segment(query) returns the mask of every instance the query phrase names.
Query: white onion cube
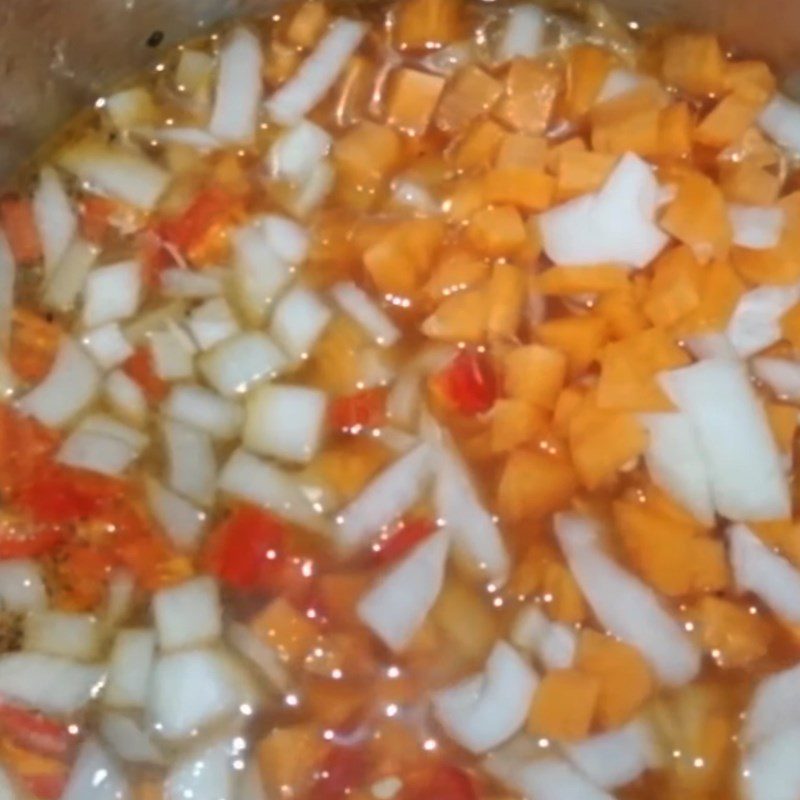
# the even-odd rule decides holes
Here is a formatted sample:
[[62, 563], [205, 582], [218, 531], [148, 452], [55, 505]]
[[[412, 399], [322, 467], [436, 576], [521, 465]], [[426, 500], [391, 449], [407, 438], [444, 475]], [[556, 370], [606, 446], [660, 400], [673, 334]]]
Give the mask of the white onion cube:
[[110, 369], [119, 365], [129, 358], [134, 352], [133, 348], [125, 337], [117, 323], [109, 323], [86, 332], [82, 338], [82, 343], [102, 369]]
[[147, 701], [149, 681], [155, 657], [156, 635], [151, 629], [126, 629], [120, 631], [115, 640], [110, 657], [107, 682], [103, 698], [107, 705], [119, 708], [142, 708]]
[[150, 511], [169, 539], [181, 550], [193, 550], [198, 546], [203, 533], [207, 519], [206, 513], [194, 506], [190, 502], [153, 479], [146, 479], [146, 490]]
[[171, 325], [166, 330], [153, 332], [149, 338], [149, 342], [155, 371], [162, 380], [173, 381], [191, 378], [194, 373], [194, 361], [195, 347], [189, 336], [175, 325]]
[[199, 577], [173, 587], [159, 591], [154, 596], [153, 603], [156, 626], [161, 649], [166, 651], [207, 644], [220, 636], [222, 631], [222, 610], [217, 584], [212, 577]]
[[241, 329], [227, 302], [224, 298], [215, 298], [204, 303], [193, 310], [189, 316], [187, 326], [198, 346], [203, 351], [208, 350], [217, 344], [239, 333]]
[[233, 396], [247, 392], [254, 384], [262, 380], [275, 378], [288, 366], [286, 356], [267, 335], [256, 332], [248, 332], [228, 339], [200, 357], [199, 364], [201, 371], [208, 382], [223, 396]]
[[276, 305], [271, 321], [270, 334], [288, 355], [295, 359], [306, 358], [313, 350], [314, 346], [331, 320], [333, 313], [329, 307], [315, 291], [296, 285], [285, 294]]
[[333, 139], [326, 130], [307, 120], [303, 120], [283, 133], [275, 140], [270, 150], [268, 160], [271, 175], [276, 179], [299, 183], [305, 180], [314, 166], [327, 156]]
[[141, 265], [136, 261], [127, 261], [94, 269], [89, 273], [84, 290], [83, 322], [86, 327], [94, 327], [130, 317], [137, 311], [140, 302], [142, 287]]
[[26, 612], [43, 610], [49, 601], [39, 565], [33, 560], [13, 559], [0, 562], [0, 600], [3, 608], [12, 612]]
[[102, 632], [96, 617], [92, 615], [53, 610], [33, 612], [25, 619], [23, 648], [28, 650], [81, 661], [93, 661], [99, 656]]
[[169, 417], [201, 429], [216, 439], [224, 440], [232, 438], [237, 435], [241, 427], [243, 415], [240, 405], [209, 390], [198, 385], [181, 385], [173, 388], [163, 406], [164, 413]]

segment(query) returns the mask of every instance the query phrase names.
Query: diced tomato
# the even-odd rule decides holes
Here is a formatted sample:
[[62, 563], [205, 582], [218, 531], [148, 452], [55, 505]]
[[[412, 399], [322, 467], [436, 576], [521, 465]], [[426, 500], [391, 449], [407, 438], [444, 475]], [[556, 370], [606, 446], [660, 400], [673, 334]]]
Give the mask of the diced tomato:
[[330, 427], [343, 432], [353, 432], [365, 428], [374, 428], [379, 427], [386, 422], [386, 408], [387, 390], [381, 387], [376, 387], [348, 395], [335, 398], [330, 405], [328, 416]]
[[109, 551], [100, 545], [76, 539], [72, 539], [59, 548], [54, 559], [55, 578], [52, 601], [59, 610], [74, 612], [86, 612], [97, 608], [105, 598], [110, 575], [117, 561]]
[[124, 372], [139, 385], [151, 405], [156, 405], [164, 399], [169, 390], [169, 384], [158, 376], [155, 370], [150, 350], [144, 346], [139, 346], [133, 355], [128, 358], [123, 365]]
[[0, 405], [0, 486], [5, 491], [12, 494], [42, 473], [43, 466], [49, 463], [57, 449], [61, 438], [59, 433], [44, 426], [33, 418], [24, 416], [8, 405]]
[[313, 786], [309, 794], [309, 800], [339, 800], [346, 797], [364, 781], [368, 765], [365, 753], [361, 747], [335, 745], [329, 752], [320, 771], [320, 776]]
[[410, 775], [402, 796], [403, 800], [429, 800], [434, 797], [438, 800], [477, 800], [478, 795], [472, 779], [465, 771], [449, 763], [439, 762], [414, 772]]
[[65, 529], [56, 524], [45, 523], [7, 518], [0, 520], [0, 560], [23, 558], [36, 558], [54, 550], [61, 544], [65, 537], [66, 533]]
[[65, 768], [62, 772], [47, 774], [22, 776], [22, 781], [31, 795], [39, 800], [59, 800], [64, 793], [68, 780], [68, 773]]
[[371, 559], [373, 563], [382, 565], [394, 562], [400, 559], [416, 546], [430, 536], [436, 529], [436, 522], [426, 517], [411, 517], [400, 521], [384, 540], [378, 542], [372, 549]]
[[15, 375], [30, 383], [38, 382], [49, 372], [57, 354], [61, 338], [61, 331], [58, 326], [34, 312], [19, 306], [13, 310], [10, 343], [8, 354], [9, 362]]
[[30, 795], [38, 800], [58, 800], [63, 794], [69, 771], [67, 760], [62, 756], [52, 756], [21, 745], [12, 736], [1, 736], [0, 741], [0, 749], [4, 763], [9, 767]]
[[205, 568], [233, 587], [244, 590], [267, 588], [281, 577], [286, 543], [286, 532], [282, 523], [270, 513], [253, 506], [240, 506], [211, 533], [203, 559]]
[[4, 736], [10, 737], [17, 745], [44, 755], [60, 757], [68, 754], [76, 739], [66, 725], [36, 712], [0, 702], [0, 730]]
[[488, 411], [493, 405], [497, 397], [497, 379], [490, 360], [485, 354], [472, 350], [464, 350], [443, 370], [431, 378], [432, 387], [439, 391], [450, 405], [461, 414], [472, 416]]
[[0, 220], [13, 255], [17, 265], [25, 265], [37, 262], [42, 258], [43, 254], [41, 242], [33, 211], [32, 204], [29, 199], [16, 196], [8, 196], [0, 201]]
[[97, 195], [87, 195], [80, 200], [80, 212], [79, 227], [82, 236], [90, 242], [97, 244], [101, 243], [112, 226], [111, 216], [120, 208], [114, 200]]

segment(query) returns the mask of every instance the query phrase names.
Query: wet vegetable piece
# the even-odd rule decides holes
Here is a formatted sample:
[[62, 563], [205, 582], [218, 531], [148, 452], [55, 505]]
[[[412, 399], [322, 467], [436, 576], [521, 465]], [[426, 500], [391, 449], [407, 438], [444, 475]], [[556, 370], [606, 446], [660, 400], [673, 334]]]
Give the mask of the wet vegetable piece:
[[[226, 26], [161, 56], [160, 66], [100, 98], [0, 200], [0, 794], [20, 800], [345, 800], [797, 800], [800, 561], [796, 440], [800, 407], [800, 200], [796, 160], [800, 110], [764, 62], [737, 58], [707, 32], [621, 29], [604, 8], [471, 3], [467, 0], [396, 0], [362, 9], [318, 0], [293, 0], [272, 15]], [[161, 52], [164, 34], [155, 30], [144, 44]]]

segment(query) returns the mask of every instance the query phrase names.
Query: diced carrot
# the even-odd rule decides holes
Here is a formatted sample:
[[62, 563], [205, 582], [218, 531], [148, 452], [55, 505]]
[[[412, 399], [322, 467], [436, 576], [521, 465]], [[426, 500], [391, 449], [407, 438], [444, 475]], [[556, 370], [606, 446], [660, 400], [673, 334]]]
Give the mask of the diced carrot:
[[514, 205], [526, 211], [542, 211], [549, 207], [554, 197], [555, 183], [553, 177], [538, 169], [527, 167], [506, 167], [490, 170], [485, 176], [485, 196], [488, 203]]
[[256, 636], [270, 646], [276, 648], [281, 657], [291, 663], [298, 663], [305, 657], [317, 642], [319, 637], [319, 630], [307, 617], [299, 612], [283, 598], [277, 598], [271, 602], [250, 621], [249, 627]]
[[448, 153], [455, 167], [462, 170], [481, 169], [488, 168], [494, 161], [500, 147], [506, 136], [504, 129], [496, 122], [490, 119], [478, 119], [470, 125], [464, 135], [455, 141], [454, 145]]
[[541, 518], [568, 507], [570, 501], [577, 488], [577, 481], [574, 469], [566, 459], [529, 448], [519, 448], [512, 452], [503, 468], [497, 490], [497, 502], [498, 512], [503, 519], [514, 522], [529, 518]]
[[632, 152], [647, 156], [658, 155], [660, 146], [660, 113], [666, 102], [664, 92], [656, 84], [648, 83], [594, 107], [590, 113], [592, 148], [599, 152], [617, 154]]
[[778, 199], [781, 188], [781, 180], [779, 176], [754, 162], [747, 160], [740, 162], [722, 162], [719, 167], [719, 185], [727, 200], [744, 204], [766, 206], [773, 205]]
[[63, 795], [69, 775], [69, 766], [64, 759], [41, 754], [20, 745], [4, 737], [0, 742], [0, 753], [4, 764], [8, 765], [24, 789], [26, 797], [33, 797], [37, 800], [59, 800]]
[[401, 48], [416, 49], [425, 49], [433, 43], [440, 45], [448, 44], [458, 39], [464, 30], [465, 18], [465, 9], [462, 0], [403, 0], [395, 10], [393, 30], [394, 40]]
[[607, 321], [609, 338], [614, 339], [624, 338], [645, 330], [648, 326], [648, 321], [642, 309], [644, 286], [641, 282], [641, 278], [635, 277], [633, 282], [621, 288], [611, 290], [600, 295], [596, 301], [594, 310], [597, 317]]
[[361, 390], [353, 394], [336, 397], [331, 402], [328, 409], [328, 423], [333, 430], [347, 432], [357, 432], [364, 428], [377, 428], [384, 424], [386, 419], [386, 404], [387, 392], [384, 387], [376, 387], [368, 389]]
[[322, 451], [315, 460], [314, 468], [318, 469], [326, 483], [338, 493], [343, 499], [348, 500], [356, 496], [373, 476], [388, 462], [390, 455], [381, 443], [369, 437], [355, 437], [334, 445]]
[[40, 260], [43, 255], [43, 251], [38, 229], [34, 215], [32, 203], [29, 199], [18, 196], [6, 196], [0, 200], [0, 223], [5, 234], [14, 259], [18, 265], [30, 265]]
[[151, 405], [156, 405], [164, 399], [169, 390], [169, 384], [159, 377], [155, 370], [150, 349], [145, 346], [141, 346], [123, 363], [123, 368], [127, 375], [139, 385]]
[[[501, 83], [477, 66], [472, 65], [461, 68], [446, 86], [440, 101], [435, 117], [437, 127], [446, 132], [456, 132], [462, 130], [477, 117], [490, 109], [501, 95], [503, 88]], [[453, 0], [418, 0], [418, 2], [449, 1]]]
[[266, 62], [264, 68], [264, 78], [270, 86], [279, 86], [295, 73], [303, 58], [302, 53], [297, 47], [290, 45], [275, 38], [271, 42], [266, 54]]
[[596, 711], [601, 683], [596, 677], [576, 669], [557, 669], [546, 674], [537, 688], [530, 710], [527, 725], [529, 733], [558, 741], [573, 742], [586, 738], [589, 734]]
[[574, 386], [567, 386], [559, 395], [553, 413], [553, 425], [555, 430], [562, 434], [566, 432], [570, 420], [574, 412], [580, 408], [582, 404], [584, 396], [584, 392], [580, 389]]
[[755, 121], [760, 111], [760, 106], [734, 92], [723, 98], [704, 118], [695, 130], [694, 137], [697, 142], [706, 146], [717, 149], [724, 148], [740, 138]]
[[315, 723], [302, 723], [284, 727], [276, 728], [258, 743], [257, 756], [263, 782], [269, 793], [278, 795], [286, 791], [291, 791], [293, 795], [302, 795], [309, 788], [316, 770], [323, 762], [330, 748], [330, 744], [323, 738], [323, 730]]
[[668, 327], [676, 323], [698, 307], [700, 303], [701, 281], [701, 268], [692, 250], [685, 245], [665, 251], [653, 264], [653, 277], [647, 291], [643, 309], [650, 321], [657, 326]]
[[800, 350], [800, 304], [797, 304], [788, 310], [781, 318], [780, 323], [782, 336], [790, 342], [793, 348]]
[[488, 304], [486, 326], [488, 336], [492, 339], [503, 339], [510, 340], [515, 338], [521, 323], [523, 307], [525, 302], [527, 285], [525, 273], [517, 266], [502, 262], [494, 265], [487, 289], [487, 300]]
[[762, 61], [746, 60], [727, 63], [725, 73], [725, 89], [757, 105], [764, 105], [774, 94], [776, 87], [776, 78], [766, 63]]
[[749, 666], [766, 655], [770, 642], [769, 630], [760, 617], [751, 613], [748, 609], [735, 602], [714, 596], [706, 596], [701, 599], [696, 608], [696, 617], [704, 649], [712, 655], [716, 663], [726, 668], [740, 668]]
[[660, 225], [668, 232], [682, 242], [690, 246], [701, 261], [707, 261], [713, 257], [725, 257], [731, 244], [732, 233], [725, 202], [721, 192], [715, 183], [701, 172], [685, 169], [676, 174], [677, 194], [675, 198], [666, 208], [661, 218]]
[[588, 112], [594, 104], [613, 63], [613, 57], [609, 50], [590, 44], [580, 44], [571, 48], [567, 54], [566, 75], [566, 85], [562, 101], [565, 114], [569, 119], [578, 119]]
[[584, 152], [588, 149], [584, 139], [578, 136], [574, 136], [570, 138], [557, 143], [551, 146], [547, 152], [546, 157], [545, 165], [549, 172], [556, 172], [559, 160], [564, 154], [568, 154], [576, 152]]
[[547, 565], [543, 573], [540, 599], [543, 605], [551, 619], [569, 625], [577, 625], [585, 622], [588, 615], [588, 608], [576, 580], [565, 564], [554, 561]]
[[664, 158], [680, 159], [690, 155], [692, 148], [692, 140], [695, 124], [692, 112], [688, 104], [684, 102], [671, 103], [659, 113], [659, 138], [658, 155]]
[[443, 299], [434, 313], [425, 319], [421, 326], [422, 333], [432, 339], [457, 343], [465, 342], [478, 343], [485, 339], [489, 304], [488, 293], [484, 287], [478, 287], [456, 293]]
[[471, 177], [453, 180], [448, 188], [443, 201], [443, 209], [449, 222], [466, 223], [472, 216], [486, 205], [485, 192], [485, 183], [482, 178]]
[[514, 58], [508, 70], [504, 84], [504, 94], [494, 110], [494, 115], [516, 131], [531, 134], [543, 134], [547, 128], [553, 112], [562, 81], [560, 73], [550, 66], [533, 60], [522, 58]]
[[765, 522], [754, 522], [749, 524], [754, 533], [768, 545], [778, 550], [796, 566], [800, 565], [800, 526], [791, 519], [785, 519]]
[[371, 575], [363, 570], [353, 572], [323, 574], [315, 581], [314, 594], [314, 607], [318, 609], [322, 617], [326, 622], [338, 627], [347, 628], [359, 625], [357, 608], [358, 602], [372, 581]]
[[392, 76], [387, 96], [387, 120], [389, 124], [410, 135], [422, 135], [427, 129], [444, 87], [445, 81], [444, 77], [405, 67], [400, 69]]
[[569, 199], [573, 197], [595, 191], [604, 184], [616, 161], [616, 156], [612, 154], [576, 150], [565, 151], [559, 156], [556, 177], [556, 199], [560, 201]]
[[472, 215], [467, 232], [468, 239], [480, 253], [492, 257], [498, 257], [509, 256], [520, 250], [526, 242], [526, 229], [520, 214], [516, 208], [506, 205], [484, 208]]
[[720, 540], [716, 540], [708, 538], [695, 538], [690, 542], [689, 551], [689, 563], [692, 585], [692, 591], [698, 593], [721, 592], [730, 588], [732, 580], [724, 543]]
[[112, 216], [119, 208], [119, 204], [111, 199], [98, 195], [87, 195], [82, 197], [79, 204], [80, 212], [79, 224], [81, 235], [87, 240], [99, 245], [112, 225]]
[[583, 317], [567, 317], [549, 320], [536, 326], [535, 335], [543, 344], [561, 351], [568, 358], [570, 375], [580, 375], [598, 358], [600, 349], [607, 339], [609, 330], [606, 320], [592, 316]]
[[506, 355], [503, 362], [504, 376], [504, 387], [509, 396], [546, 409], [552, 409], [565, 383], [568, 364], [566, 356], [556, 348], [533, 344], [512, 348]]
[[423, 291], [429, 299], [436, 301], [460, 291], [471, 288], [484, 281], [489, 276], [489, 267], [485, 261], [476, 258], [468, 253], [462, 252], [453, 254], [442, 259], [434, 269], [430, 277], [423, 287]]
[[546, 415], [544, 411], [522, 400], [512, 399], [500, 399], [494, 405], [491, 416], [490, 441], [491, 452], [495, 454], [508, 452], [521, 445], [531, 442], [536, 434], [544, 430], [547, 422]]
[[12, 321], [8, 355], [10, 365], [15, 375], [27, 382], [34, 383], [42, 379], [49, 371], [54, 361], [60, 342], [60, 330], [57, 325], [22, 307], [16, 307], [12, 313]]
[[774, 437], [780, 449], [787, 454], [792, 453], [798, 425], [798, 410], [795, 406], [774, 402], [766, 403], [767, 417]]
[[508, 584], [508, 590], [513, 594], [523, 597], [530, 597], [540, 592], [543, 582], [543, 577], [547, 567], [551, 563], [558, 563], [559, 555], [553, 545], [547, 542], [539, 541], [528, 542], [521, 556], [517, 559]]
[[716, 37], [710, 34], [696, 33], [681, 33], [669, 37], [664, 44], [662, 75], [666, 82], [691, 95], [702, 96], [717, 94], [724, 90], [726, 81], [726, 63], [724, 54]]
[[136, 782], [133, 788], [133, 796], [134, 800], [163, 800], [164, 796], [164, 789], [162, 780], [151, 778], [142, 778]]
[[305, 0], [292, 16], [286, 29], [284, 36], [287, 42], [297, 47], [304, 48], [312, 48], [324, 32], [330, 20], [330, 13], [326, 4], [323, 0]]
[[655, 375], [661, 371], [687, 365], [691, 359], [663, 329], [652, 328], [616, 342], [609, 343], [603, 349], [601, 357], [601, 375], [597, 387], [597, 402], [599, 407], [619, 411], [673, 411], [673, 406], [656, 382]]
[[311, 717], [320, 724], [334, 729], [347, 726], [353, 722], [368, 700], [362, 687], [356, 684], [343, 681], [324, 678], [315, 678], [304, 684], [303, 699]]
[[614, 265], [601, 265], [577, 268], [555, 266], [537, 274], [533, 280], [534, 287], [543, 294], [548, 295], [567, 296], [588, 293], [592, 294], [601, 293], [625, 287], [628, 283], [628, 276], [626, 270]]
[[714, 260], [703, 271], [699, 306], [682, 319], [679, 324], [680, 331], [695, 332], [707, 332], [724, 330], [745, 288], [743, 283], [726, 260]]
[[636, 649], [611, 637], [587, 629], [581, 632], [575, 665], [585, 673], [593, 675], [599, 682], [598, 698], [596, 711], [597, 721], [603, 729], [614, 729], [628, 721], [635, 715], [652, 694], [655, 688], [653, 677], [647, 664]]
[[400, 164], [402, 156], [400, 137], [393, 128], [370, 121], [364, 121], [355, 125], [337, 139], [333, 148], [333, 158], [341, 178], [345, 179], [349, 184], [373, 191], [379, 187]]
[[[357, 54], [350, 58], [338, 83], [335, 108], [335, 117], [339, 125], [346, 126], [354, 124], [367, 116], [371, 102], [376, 75], [376, 64], [365, 55]], [[275, 45], [271, 45], [268, 52], [272, 50]]]
[[533, 136], [521, 133], [507, 133], [503, 137], [496, 155], [495, 166], [500, 169], [511, 167], [525, 167], [537, 169], [543, 169], [545, 165], [547, 152], [547, 142], [545, 138], [540, 136]]
[[[431, 619], [444, 637], [446, 644], [468, 663], [477, 663], [483, 660], [497, 639], [497, 627], [495, 617], [485, 601], [484, 594], [476, 591], [474, 586], [457, 579], [448, 578], [431, 612]], [[442, 657], [439, 651], [438, 658]]]
[[633, 414], [605, 410], [598, 407], [595, 398], [587, 397], [579, 409], [575, 410], [569, 421], [568, 436], [572, 459], [582, 483], [591, 490], [613, 479], [619, 469], [642, 454], [647, 445], [647, 433]]

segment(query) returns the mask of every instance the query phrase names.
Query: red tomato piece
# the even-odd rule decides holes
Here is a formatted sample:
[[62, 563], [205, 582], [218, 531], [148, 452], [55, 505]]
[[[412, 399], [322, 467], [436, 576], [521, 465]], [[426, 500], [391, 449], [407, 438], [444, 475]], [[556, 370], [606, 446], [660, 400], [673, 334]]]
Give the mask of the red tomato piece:
[[432, 378], [433, 386], [441, 391], [448, 402], [461, 414], [472, 416], [488, 411], [494, 404], [497, 397], [497, 379], [490, 360], [485, 354], [472, 350], [464, 350], [443, 370]]
[[0, 707], [0, 732], [9, 737], [18, 745], [29, 750], [45, 755], [59, 757], [66, 755], [77, 739], [64, 724], [36, 712], [3, 703]]
[[40, 800], [58, 800], [62, 797], [68, 781], [68, 773], [66, 768], [62, 771], [49, 774], [33, 775], [24, 775], [20, 776], [22, 782], [32, 796]]
[[156, 405], [164, 399], [169, 390], [169, 384], [157, 375], [149, 348], [141, 346], [123, 363], [123, 371], [139, 385], [151, 405]]
[[244, 590], [267, 588], [281, 576], [284, 560], [286, 532], [282, 523], [270, 513], [253, 506], [240, 506], [212, 532], [204, 558], [205, 568], [233, 587]]
[[355, 746], [349, 747], [334, 744], [323, 763], [319, 778], [315, 783], [309, 794], [309, 800], [340, 800], [362, 784], [366, 774], [368, 763], [363, 749]]
[[379, 565], [391, 563], [401, 559], [411, 550], [431, 535], [436, 529], [436, 522], [426, 517], [413, 517], [402, 519], [388, 535], [373, 546], [371, 558], [372, 562]]
[[23, 558], [37, 558], [56, 549], [65, 538], [65, 532], [59, 525], [23, 520], [15, 520], [5, 519], [0, 522], [0, 560]]
[[387, 392], [385, 388], [378, 387], [335, 398], [331, 403], [328, 414], [329, 424], [333, 429], [345, 432], [356, 432], [363, 428], [376, 428], [384, 424], [386, 420], [386, 406]]
[[14, 196], [8, 196], [0, 201], [0, 221], [5, 232], [7, 240], [17, 265], [24, 265], [34, 263], [40, 260], [43, 255], [42, 246], [30, 199]]
[[441, 762], [426, 767], [412, 774], [406, 785], [406, 789], [403, 793], [403, 800], [429, 800], [434, 797], [438, 800], [477, 800], [478, 795], [472, 779], [465, 771], [449, 763]]

